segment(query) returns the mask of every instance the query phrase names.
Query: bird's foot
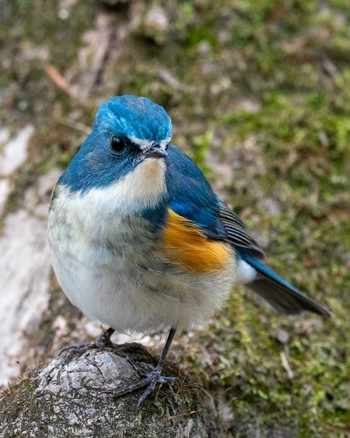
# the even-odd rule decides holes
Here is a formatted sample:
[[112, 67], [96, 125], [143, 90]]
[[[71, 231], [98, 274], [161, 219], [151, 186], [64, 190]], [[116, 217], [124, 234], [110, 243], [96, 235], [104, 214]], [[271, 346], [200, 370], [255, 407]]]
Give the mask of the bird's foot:
[[145, 400], [150, 394], [154, 389], [158, 382], [159, 384], [168, 383], [172, 383], [178, 381], [178, 377], [166, 377], [161, 375], [162, 370], [156, 367], [154, 370], [149, 373], [146, 377], [142, 379], [138, 382], [118, 391], [105, 391], [105, 393], [112, 394], [114, 398], [118, 398], [130, 393], [134, 392], [142, 388], [147, 387], [139, 399], [137, 406], [140, 407]]
[[105, 330], [102, 335], [97, 338], [94, 342], [87, 343], [75, 346], [68, 346], [62, 349], [60, 353], [60, 355], [65, 352], [74, 351], [72, 350], [82, 353], [88, 350], [93, 349], [100, 349], [102, 350], [106, 348], [114, 346], [110, 338], [114, 332], [114, 329], [108, 328], [110, 329]]

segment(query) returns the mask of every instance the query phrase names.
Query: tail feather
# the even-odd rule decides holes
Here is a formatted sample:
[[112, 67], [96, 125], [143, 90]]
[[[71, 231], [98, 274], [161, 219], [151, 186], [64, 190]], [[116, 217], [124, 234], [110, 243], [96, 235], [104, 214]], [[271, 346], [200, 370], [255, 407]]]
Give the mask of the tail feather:
[[247, 284], [247, 286], [267, 301], [281, 314], [297, 314], [307, 310], [324, 316], [331, 317], [333, 316], [332, 312], [314, 300], [308, 297], [280, 277], [273, 271], [251, 255], [243, 254], [242, 258], [258, 272], [257, 278], [251, 283]]

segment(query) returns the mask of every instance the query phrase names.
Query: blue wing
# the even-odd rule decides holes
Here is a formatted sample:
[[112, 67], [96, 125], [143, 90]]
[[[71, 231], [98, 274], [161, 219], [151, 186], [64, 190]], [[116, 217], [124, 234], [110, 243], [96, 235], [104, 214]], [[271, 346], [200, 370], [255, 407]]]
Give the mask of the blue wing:
[[258, 274], [255, 280], [247, 285], [251, 289], [267, 301], [281, 314], [296, 314], [306, 310], [325, 316], [331, 317], [334, 315], [329, 310], [314, 300], [310, 298], [297, 289], [282, 278], [275, 272], [254, 257], [243, 252], [241, 254], [242, 259], [256, 270]]
[[257, 259], [264, 257], [263, 252], [257, 243], [249, 234], [243, 222], [226, 204], [215, 195], [206, 179], [200, 170], [189, 157], [176, 147], [169, 145], [168, 152], [169, 156], [167, 160], [167, 185], [170, 196], [169, 207], [177, 213], [196, 224], [209, 239], [214, 239], [228, 242], [235, 248], [237, 257], [250, 265], [256, 271], [256, 279], [246, 285], [266, 300], [280, 313], [288, 314], [299, 313], [305, 309], [326, 316], [333, 316], [330, 311], [304, 294], [281, 278], [273, 271]]
[[167, 176], [167, 185], [170, 196], [169, 207], [178, 214], [196, 224], [208, 238], [226, 241], [238, 248], [244, 249], [247, 253], [255, 256], [259, 258], [263, 258], [263, 252], [257, 243], [248, 232], [240, 218], [227, 207], [218, 197], [214, 192], [201, 171], [190, 158], [179, 149], [171, 145], [167, 148], [169, 156], [167, 162], [168, 169]]

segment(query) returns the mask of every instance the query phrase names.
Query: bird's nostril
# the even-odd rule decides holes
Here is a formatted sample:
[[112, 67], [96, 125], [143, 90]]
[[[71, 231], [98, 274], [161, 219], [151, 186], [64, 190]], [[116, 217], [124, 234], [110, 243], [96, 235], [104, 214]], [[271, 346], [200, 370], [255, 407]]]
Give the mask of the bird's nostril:
[[167, 157], [168, 154], [166, 150], [158, 145], [154, 145], [146, 150], [143, 151], [143, 152], [146, 157], [159, 158], [163, 158]]

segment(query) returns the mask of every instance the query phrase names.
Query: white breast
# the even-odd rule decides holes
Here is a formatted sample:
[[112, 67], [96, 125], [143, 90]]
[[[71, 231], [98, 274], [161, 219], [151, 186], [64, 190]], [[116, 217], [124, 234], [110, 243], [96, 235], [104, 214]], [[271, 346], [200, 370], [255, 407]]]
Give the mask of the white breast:
[[70, 300], [88, 316], [120, 331], [149, 331], [171, 326], [185, 328], [206, 320], [229, 294], [235, 271], [233, 259], [224, 272], [199, 276], [185, 272], [178, 267], [171, 265], [163, 253], [159, 237], [150, 231], [147, 220], [138, 215], [139, 209], [156, 205], [166, 192], [164, 177], [164, 163], [160, 160], [149, 159], [132, 174], [128, 174], [124, 179], [108, 188], [91, 190], [83, 194], [73, 193], [66, 187], [60, 187], [49, 215], [49, 240], [53, 267], [59, 283]]

